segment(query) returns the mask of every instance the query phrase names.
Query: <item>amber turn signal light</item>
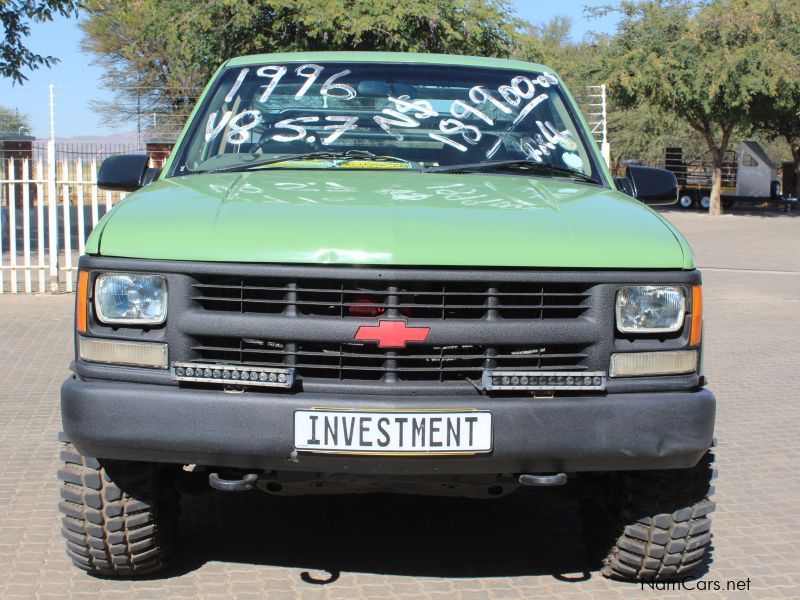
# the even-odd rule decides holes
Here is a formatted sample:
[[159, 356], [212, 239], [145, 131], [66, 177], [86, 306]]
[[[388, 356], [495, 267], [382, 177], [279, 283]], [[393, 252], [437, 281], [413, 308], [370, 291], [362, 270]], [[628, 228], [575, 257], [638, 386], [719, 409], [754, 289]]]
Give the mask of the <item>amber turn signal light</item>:
[[76, 302], [76, 330], [80, 333], [86, 333], [88, 327], [87, 323], [88, 315], [88, 297], [89, 275], [87, 271], [80, 271], [78, 275], [78, 280]]
[[702, 286], [692, 286], [692, 300], [691, 321], [690, 344], [692, 346], [696, 346], [700, 344], [702, 337], [702, 316], [703, 311], [702, 290]]

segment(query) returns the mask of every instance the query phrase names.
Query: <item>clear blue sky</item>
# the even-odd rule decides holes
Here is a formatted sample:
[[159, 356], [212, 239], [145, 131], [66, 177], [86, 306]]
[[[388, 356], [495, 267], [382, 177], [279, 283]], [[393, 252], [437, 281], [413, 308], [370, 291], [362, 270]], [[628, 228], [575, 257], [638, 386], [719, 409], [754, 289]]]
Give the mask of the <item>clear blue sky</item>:
[[[23, 86], [12, 86], [10, 80], [0, 79], [0, 105], [10, 108], [16, 108], [29, 116], [34, 136], [43, 137], [49, 136], [49, 107], [48, 84], [55, 84], [55, 117], [57, 137], [92, 136], [103, 136], [134, 129], [134, 125], [123, 125], [116, 128], [102, 127], [90, 106], [90, 101], [108, 99], [110, 94], [100, 85], [100, 69], [90, 64], [91, 57], [82, 53], [80, 47], [82, 33], [77, 26], [77, 21], [60, 18], [53, 22], [32, 25], [28, 46], [36, 53], [59, 57], [62, 61], [53, 68], [28, 73], [29, 79]], [[612, 31], [615, 24], [614, 16], [589, 20], [584, 17], [584, 7], [610, 4], [615, 0], [512, 0], [519, 16], [535, 24], [543, 23], [558, 15], [567, 15], [573, 18], [573, 39], [580, 39], [589, 31]]]

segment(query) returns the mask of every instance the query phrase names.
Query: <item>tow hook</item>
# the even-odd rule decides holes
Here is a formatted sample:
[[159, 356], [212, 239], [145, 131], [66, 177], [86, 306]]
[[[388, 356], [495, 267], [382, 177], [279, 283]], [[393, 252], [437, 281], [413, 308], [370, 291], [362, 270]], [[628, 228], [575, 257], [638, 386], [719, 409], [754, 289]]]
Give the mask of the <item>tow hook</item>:
[[549, 487], [560, 486], [567, 483], [567, 475], [564, 473], [559, 473], [548, 475], [530, 474], [521, 474], [518, 479], [519, 483], [526, 486]]
[[220, 477], [218, 473], [210, 473], [208, 478], [210, 486], [217, 490], [224, 491], [237, 492], [250, 490], [254, 488], [258, 479], [258, 475], [253, 473], [247, 474], [240, 479], [224, 479]]

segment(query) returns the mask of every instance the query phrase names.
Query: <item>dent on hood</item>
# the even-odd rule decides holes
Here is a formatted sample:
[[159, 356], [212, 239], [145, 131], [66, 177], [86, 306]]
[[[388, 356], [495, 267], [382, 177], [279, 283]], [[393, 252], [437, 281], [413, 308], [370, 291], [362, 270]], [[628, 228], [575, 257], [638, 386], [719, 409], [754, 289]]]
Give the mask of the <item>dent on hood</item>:
[[324, 264], [338, 264], [351, 262], [358, 264], [366, 264], [384, 262], [389, 262], [392, 258], [392, 253], [388, 252], [369, 252], [357, 250], [329, 248], [322, 248], [309, 255], [313, 262]]

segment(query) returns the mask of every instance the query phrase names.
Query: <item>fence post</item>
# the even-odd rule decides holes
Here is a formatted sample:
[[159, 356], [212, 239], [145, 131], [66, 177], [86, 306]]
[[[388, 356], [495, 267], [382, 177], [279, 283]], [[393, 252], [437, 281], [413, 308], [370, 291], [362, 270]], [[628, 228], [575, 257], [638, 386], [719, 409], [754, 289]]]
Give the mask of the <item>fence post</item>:
[[91, 183], [91, 198], [92, 206], [91, 210], [92, 222], [92, 229], [98, 224], [98, 192], [96, 179], [97, 171], [97, 167], [96, 158], [93, 157], [91, 163], [90, 181]]
[[10, 273], [10, 292], [15, 295], [18, 291], [17, 280], [17, 255], [16, 222], [16, 178], [15, 159], [12, 158], [9, 162], [8, 167], [9, 184], [8, 189], [8, 222], [9, 244], [9, 264], [11, 268]]
[[[3, 186], [0, 182], [0, 295], [4, 293], [5, 277], [4, 261], [3, 259], [4, 253], [2, 239], [3, 241], [2, 228], [2, 208], [3, 190]], [[4, 155], [0, 152], [0, 176], [4, 175], [5, 171], [3, 168]], [[10, 165], [10, 164], [13, 159], [8, 159], [6, 166]]]
[[79, 255], [83, 256], [85, 247], [84, 190], [83, 163], [79, 154], [76, 163], [76, 173], [77, 201], [77, 212], [78, 242]]
[[46, 201], [43, 184], [45, 178], [41, 155], [36, 160], [36, 199], [37, 221], [37, 241], [38, 283], [37, 293], [45, 293], [45, 254], [44, 231], [45, 227], [44, 214], [44, 208]]
[[47, 173], [48, 207], [48, 219], [49, 267], [50, 291], [54, 293], [58, 293], [59, 273], [58, 246], [58, 223], [57, 206], [58, 202], [56, 182], [56, 163], [55, 142], [51, 139], [47, 144]]
[[64, 262], [64, 267], [66, 275], [65, 284], [65, 288], [66, 292], [73, 292], [72, 275], [72, 252], [71, 237], [72, 229], [70, 212], [71, 212], [70, 186], [68, 182], [70, 181], [68, 158], [65, 157], [63, 161], [63, 169], [62, 173], [63, 179], [62, 185], [63, 232]]
[[22, 164], [22, 171], [23, 189], [22, 187], [23, 199], [22, 207], [23, 213], [23, 250], [24, 272], [24, 280], [25, 292], [29, 294], [32, 293], [31, 264], [31, 248], [30, 229], [31, 225], [30, 212], [30, 202], [31, 168], [29, 159], [25, 158]]

